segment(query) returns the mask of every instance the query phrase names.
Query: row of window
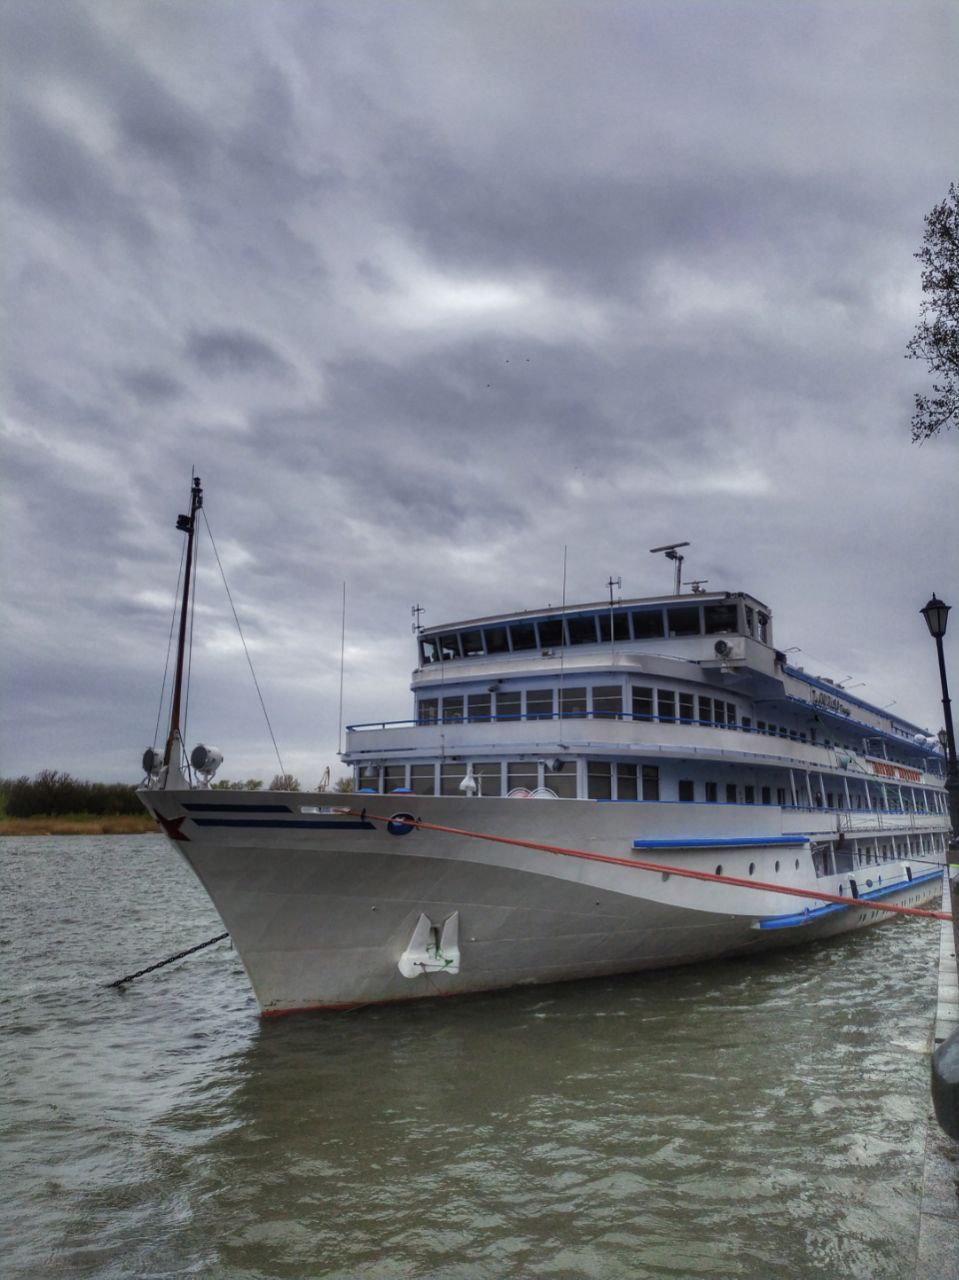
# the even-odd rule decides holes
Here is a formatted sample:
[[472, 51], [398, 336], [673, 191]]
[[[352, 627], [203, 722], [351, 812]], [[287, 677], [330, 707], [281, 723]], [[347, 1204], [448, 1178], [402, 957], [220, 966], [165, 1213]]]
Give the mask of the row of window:
[[448, 694], [441, 697], [420, 697], [417, 707], [418, 724], [447, 723], [516, 720], [534, 720], [560, 718], [609, 718], [693, 724], [741, 729], [805, 742], [808, 736], [804, 732], [740, 714], [736, 704], [710, 695], [698, 695], [666, 689], [634, 685], [628, 690], [615, 686], [569, 686], [491, 691], [468, 694]]
[[[686, 803], [770, 804], [842, 810], [847, 809], [844, 792], [806, 790], [804, 773], [794, 798], [791, 787], [681, 778], [663, 787], [658, 766], [627, 762], [587, 761], [585, 767], [585, 795], [594, 800], [646, 800], [674, 799]], [[473, 763], [472, 770], [479, 795], [500, 796], [520, 787], [531, 791], [546, 786], [562, 798], [578, 797], [576, 762], [523, 760]], [[396, 764], [360, 769], [359, 787], [384, 792], [407, 790], [417, 794], [457, 795], [470, 767], [464, 761], [444, 760], [438, 763]], [[940, 794], [919, 790], [915, 796], [903, 795], [896, 806], [889, 804], [885, 794], [864, 797], [859, 791], [850, 798], [854, 809], [921, 813], [944, 812]]]
[[[556, 769], [542, 761], [473, 762], [471, 771], [477, 785], [477, 794], [490, 797], [503, 795], [518, 789], [532, 791], [546, 786], [559, 797], [575, 799], [577, 795], [577, 772], [574, 764], [559, 761]], [[360, 772], [360, 786], [385, 792], [404, 791], [426, 795], [459, 795], [468, 770], [466, 763], [443, 760], [440, 764], [387, 765], [380, 771]], [[649, 765], [597, 763], [587, 765], [588, 794], [593, 799], [612, 799], [612, 780], [615, 775], [617, 799], [655, 801], [660, 800], [660, 775], [658, 766]]]
[[421, 663], [425, 665], [436, 662], [595, 643], [737, 633], [742, 630], [767, 644], [769, 637], [769, 615], [745, 605], [740, 619], [735, 601], [699, 605], [658, 606], [641, 609], [615, 609], [518, 621], [460, 630], [420, 638]]

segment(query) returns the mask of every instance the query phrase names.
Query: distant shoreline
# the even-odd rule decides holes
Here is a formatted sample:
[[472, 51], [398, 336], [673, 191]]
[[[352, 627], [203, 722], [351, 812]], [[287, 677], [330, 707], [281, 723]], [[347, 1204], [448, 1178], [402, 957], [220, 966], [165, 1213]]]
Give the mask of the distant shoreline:
[[99, 835], [122, 835], [158, 833], [158, 825], [147, 814], [139, 815], [53, 817], [38, 816], [27, 818], [0, 818], [0, 836]]

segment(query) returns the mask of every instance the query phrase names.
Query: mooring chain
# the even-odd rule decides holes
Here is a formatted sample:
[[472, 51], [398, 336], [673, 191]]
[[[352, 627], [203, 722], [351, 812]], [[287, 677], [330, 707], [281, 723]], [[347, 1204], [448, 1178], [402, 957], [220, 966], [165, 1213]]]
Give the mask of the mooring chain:
[[158, 969], [228, 938], [229, 934], [225, 932], [202, 943], [179, 952], [159, 962], [105, 985], [109, 988], [119, 988], [139, 977]]

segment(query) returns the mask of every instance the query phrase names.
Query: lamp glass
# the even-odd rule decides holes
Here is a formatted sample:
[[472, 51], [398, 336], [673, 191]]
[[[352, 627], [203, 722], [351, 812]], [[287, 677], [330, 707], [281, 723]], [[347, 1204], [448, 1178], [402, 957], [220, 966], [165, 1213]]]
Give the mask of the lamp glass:
[[940, 638], [945, 634], [948, 614], [951, 607], [941, 601], [934, 595], [924, 608], [920, 611], [925, 618], [930, 634], [935, 638]]

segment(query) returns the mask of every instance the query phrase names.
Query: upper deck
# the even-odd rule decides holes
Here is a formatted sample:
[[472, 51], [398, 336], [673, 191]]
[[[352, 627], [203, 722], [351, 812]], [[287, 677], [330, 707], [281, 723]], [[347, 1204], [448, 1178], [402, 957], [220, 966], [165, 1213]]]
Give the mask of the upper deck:
[[[658, 642], [710, 637], [744, 636], [771, 647], [773, 642], [771, 610], [759, 600], [740, 592], [700, 593], [641, 598], [609, 603], [598, 602], [509, 613], [422, 629], [419, 635], [419, 670], [488, 658], [505, 659], [513, 655], [553, 657], [561, 650], [604, 645], [623, 651], [645, 651]], [[714, 640], [714, 654], [721, 653]]]

